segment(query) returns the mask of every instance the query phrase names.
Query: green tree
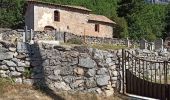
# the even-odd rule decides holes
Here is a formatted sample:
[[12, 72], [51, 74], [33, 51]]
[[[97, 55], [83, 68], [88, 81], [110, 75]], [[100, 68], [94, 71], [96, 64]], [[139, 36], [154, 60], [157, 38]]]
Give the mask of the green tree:
[[163, 37], [164, 35], [164, 38], [168, 35], [170, 34], [170, 3], [169, 3], [166, 8], [166, 12], [165, 23], [166, 23], [165, 27], [165, 31]]
[[24, 16], [24, 10], [23, 12], [24, 8], [25, 0], [2, 0], [3, 5], [1, 6], [0, 13], [0, 27], [7, 27], [16, 28], [16, 27], [18, 28], [24, 24], [24, 19], [23, 14]]

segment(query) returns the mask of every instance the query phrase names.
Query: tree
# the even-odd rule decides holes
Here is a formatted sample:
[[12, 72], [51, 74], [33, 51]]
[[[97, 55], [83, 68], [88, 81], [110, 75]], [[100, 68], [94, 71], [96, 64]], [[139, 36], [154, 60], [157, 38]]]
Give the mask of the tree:
[[164, 33], [164, 38], [170, 34], [170, 3], [169, 3], [166, 8], [166, 15], [165, 20], [166, 24], [165, 27], [165, 33], [164, 31], [165, 35]]
[[16, 28], [16, 27], [18, 28], [23, 25], [20, 24], [24, 24], [24, 19], [23, 15], [24, 11], [23, 12], [24, 8], [25, 0], [2, 0], [2, 4], [4, 5], [1, 6], [0, 13], [0, 27], [7, 27]]

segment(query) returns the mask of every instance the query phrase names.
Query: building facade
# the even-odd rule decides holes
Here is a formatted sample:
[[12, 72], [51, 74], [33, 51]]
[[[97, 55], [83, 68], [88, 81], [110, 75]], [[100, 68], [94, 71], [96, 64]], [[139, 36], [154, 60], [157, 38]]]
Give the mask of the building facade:
[[114, 34], [113, 28], [116, 23], [107, 18], [107, 17], [100, 15], [91, 14], [91, 10], [90, 10], [86, 8], [77, 6], [61, 5], [43, 2], [30, 0], [26, 2], [28, 2], [27, 10], [25, 16], [25, 23], [28, 28], [28, 29], [32, 29], [35, 31], [43, 31], [49, 29], [54, 29], [58, 31], [67, 32], [69, 32], [78, 35], [83, 35], [99, 37], [106, 37], [111, 38], [115, 35]]

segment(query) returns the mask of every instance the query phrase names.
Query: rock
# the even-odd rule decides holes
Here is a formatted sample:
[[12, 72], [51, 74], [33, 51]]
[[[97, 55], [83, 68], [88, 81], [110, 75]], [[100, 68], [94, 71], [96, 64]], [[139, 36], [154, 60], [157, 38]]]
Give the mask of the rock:
[[114, 90], [105, 90], [104, 92], [106, 96], [107, 97], [112, 96], [114, 94]]
[[95, 90], [97, 91], [96, 92], [99, 94], [103, 93], [101, 92], [103, 91], [99, 88]]
[[8, 78], [9, 76], [7, 74], [3, 73], [4, 74], [0, 74], [0, 77], [4, 78]]
[[97, 72], [98, 75], [102, 75], [107, 74], [108, 70], [105, 68], [100, 68]]
[[14, 58], [12, 58], [12, 61], [16, 63], [20, 61], [20, 59]]
[[26, 68], [30, 67], [30, 62], [29, 61], [25, 61], [26, 66], [24, 67], [28, 67]]
[[57, 60], [51, 59], [49, 62], [50, 67], [51, 66], [55, 66], [61, 64], [61, 62]]
[[116, 81], [117, 81], [117, 77], [112, 77], [111, 80]]
[[78, 67], [74, 69], [74, 73], [78, 75], [84, 75], [84, 71], [83, 68], [80, 68]]
[[96, 80], [97, 84], [97, 85], [102, 86], [108, 85], [110, 78], [110, 76], [104, 75], [100, 75], [99, 78], [98, 76]]
[[0, 74], [3, 74], [7, 72], [3, 70], [0, 70]]
[[16, 48], [14, 47], [9, 47], [9, 49], [11, 52], [15, 52], [16, 50]]
[[16, 62], [19, 67], [26, 67], [26, 64], [20, 61], [18, 62]]
[[67, 90], [66, 91], [71, 89], [68, 85], [67, 86], [65, 82], [55, 82], [54, 85], [57, 89], [63, 90]]
[[49, 60], [50, 59], [47, 59], [41, 62], [42, 67], [43, 66], [49, 66], [50, 65]]
[[43, 73], [40, 73], [32, 75], [32, 78], [36, 79], [40, 79], [44, 78], [44, 74]]
[[116, 70], [116, 65], [113, 65], [111, 66], [110, 67], [111, 70]]
[[95, 80], [93, 79], [95, 78], [90, 78], [86, 80], [85, 83], [86, 87], [89, 88], [93, 88], [97, 86], [97, 84]]
[[24, 72], [25, 70], [25, 68], [23, 67], [16, 67], [17, 71], [20, 72]]
[[104, 56], [102, 51], [97, 49], [96, 50], [95, 52], [94, 50], [94, 59], [103, 59]]
[[66, 67], [62, 67], [60, 73], [60, 75], [73, 75], [73, 68], [70, 66], [64, 66]]
[[8, 70], [8, 67], [6, 65], [2, 65], [1, 64], [0, 69], [4, 70]]
[[96, 72], [95, 69], [89, 69], [86, 74], [88, 76], [86, 77], [91, 77], [95, 76]]
[[89, 68], [94, 68], [96, 66], [96, 62], [89, 57], [85, 58], [81, 58], [80, 56], [79, 60], [79, 64], [78, 65], [82, 67]]
[[30, 65], [33, 67], [37, 67], [42, 66], [42, 62], [44, 61], [36, 60], [38, 61], [31, 61]]
[[106, 61], [107, 65], [108, 64], [112, 63], [112, 59], [111, 58], [107, 58]]
[[31, 79], [24, 79], [23, 82], [24, 84], [33, 85], [34, 81]]
[[0, 53], [4, 53], [8, 52], [8, 49], [5, 48], [0, 46]]
[[116, 77], [117, 75], [118, 77], [118, 72], [116, 71], [112, 71], [112, 75]]
[[16, 58], [21, 59], [25, 59], [27, 56], [24, 54], [20, 54], [16, 56]]
[[3, 63], [10, 67], [16, 67], [17, 65], [12, 61], [4, 60]]
[[15, 71], [15, 67], [9, 67], [10, 72], [11, 71]]
[[10, 52], [8, 52], [4, 53], [0, 52], [0, 60], [5, 60], [12, 59], [14, 55], [14, 53]]
[[73, 89], [84, 86], [84, 80], [76, 80], [74, 83], [70, 84], [70, 87]]
[[61, 81], [62, 80], [61, 76], [57, 76], [52, 75], [48, 76], [48, 78], [54, 81]]
[[67, 83], [69, 84], [72, 83], [75, 79], [75, 77], [73, 76], [65, 76], [64, 78], [63, 76], [63, 80]]
[[12, 71], [8, 74], [13, 77], [17, 77], [21, 75], [21, 73], [20, 72]]
[[22, 78], [15, 78], [15, 80], [14, 81], [18, 84], [22, 84]]
[[54, 71], [54, 75], [58, 76], [60, 74], [60, 70], [59, 69], [55, 69]]

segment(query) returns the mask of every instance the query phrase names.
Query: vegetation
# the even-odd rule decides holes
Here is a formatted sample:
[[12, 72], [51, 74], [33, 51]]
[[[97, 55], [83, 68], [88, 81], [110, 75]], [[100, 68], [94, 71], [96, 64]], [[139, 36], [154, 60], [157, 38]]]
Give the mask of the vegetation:
[[[120, 37], [124, 38], [128, 37], [135, 40], [139, 39], [144, 38], [151, 41], [155, 40], [156, 38], [165, 37], [170, 30], [170, 24], [169, 26], [170, 20], [170, 9], [170, 3], [169, 5], [159, 4], [150, 4], [143, 1], [145, 0], [40, 0], [40, 1], [56, 3], [61, 4], [72, 5], [83, 6], [88, 8], [92, 10], [94, 12], [92, 13], [100, 14], [104, 15], [111, 19], [117, 23], [117, 27], [114, 27], [115, 33], [120, 34]], [[4, 6], [1, 7], [0, 12], [0, 27], [21, 28], [23, 27], [24, 23], [24, 14], [26, 5], [25, 0], [2, 0]]]
[[103, 50], [115, 50], [127, 48], [125, 45], [120, 45], [106, 44], [93, 44], [91, 45], [94, 49], [95, 48]]
[[[36, 87], [23, 84], [16, 84], [12, 79], [4, 78], [0, 78], [0, 100], [53, 100], [53, 98], [44, 91], [48, 91], [48, 89], [47, 89], [41, 90], [43, 89], [39, 88]], [[74, 92], [74, 93], [63, 91], [61, 91], [56, 93], [56, 100], [104, 100], [102, 99], [109, 100], [127, 100], [129, 99], [125, 96], [124, 96], [117, 94], [114, 95], [109, 97], [102, 96], [92, 93], [86, 93]]]
[[66, 41], [68, 42], [66, 43], [71, 44], [75, 44], [79, 45], [83, 44], [83, 41], [77, 38], [72, 38]]
[[28, 67], [29, 68], [25, 68], [24, 74], [23, 72], [24, 77], [29, 78], [31, 77], [32, 69]]

